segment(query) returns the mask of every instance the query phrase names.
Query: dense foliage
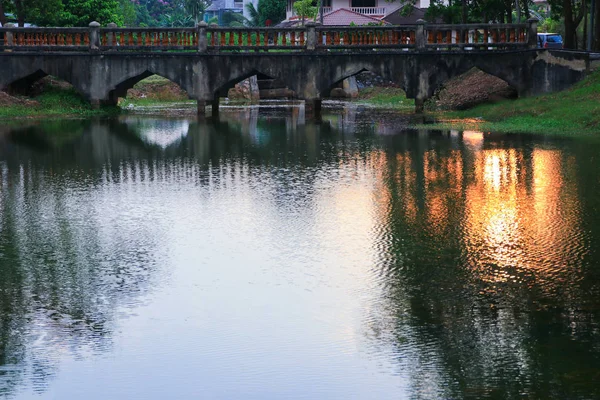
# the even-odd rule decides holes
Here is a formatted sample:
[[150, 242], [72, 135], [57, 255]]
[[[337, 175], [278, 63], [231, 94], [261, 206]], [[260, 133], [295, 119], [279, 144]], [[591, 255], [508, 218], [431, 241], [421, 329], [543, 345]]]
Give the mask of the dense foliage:
[[[494, 22], [502, 23], [523, 22], [532, 17], [541, 18], [541, 27], [550, 27], [564, 35], [564, 47], [573, 49], [586, 47], [587, 31], [591, 14], [595, 21], [594, 32], [595, 40], [592, 47], [600, 51], [600, 0], [595, 2], [595, 10], [591, 10], [591, 0], [548, 0], [551, 10], [548, 15], [544, 9], [534, 5], [533, 0], [432, 0], [431, 5], [427, 12], [428, 19], [440, 19], [447, 23]], [[551, 21], [560, 22], [559, 28]]]
[[209, 3], [207, 0], [0, 0], [0, 23], [6, 23], [5, 13], [11, 13], [15, 15], [21, 25], [26, 22], [41, 26], [87, 26], [91, 21], [96, 21], [103, 25], [113, 22], [120, 26], [192, 26], [203, 17], [204, 12]]

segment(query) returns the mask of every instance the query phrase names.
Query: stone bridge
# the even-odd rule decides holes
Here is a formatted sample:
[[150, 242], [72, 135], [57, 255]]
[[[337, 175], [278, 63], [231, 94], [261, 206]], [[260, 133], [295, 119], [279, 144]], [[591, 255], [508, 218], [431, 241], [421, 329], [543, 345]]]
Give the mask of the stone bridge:
[[396, 83], [405, 90], [408, 98], [415, 99], [417, 113], [422, 110], [423, 104], [444, 82], [475, 67], [506, 82], [522, 96], [532, 95], [562, 90], [583, 78], [589, 68], [589, 56], [584, 53], [553, 51], [537, 48], [537, 20], [531, 20], [526, 24], [427, 25], [423, 22], [411, 26], [356, 27], [321, 27], [312, 23], [296, 28], [224, 28], [208, 26], [202, 23], [197, 28], [118, 28], [114, 26], [103, 28], [92, 22], [88, 28], [0, 28], [4, 40], [0, 44], [0, 89], [19, 90], [46, 75], [53, 75], [70, 83], [94, 105], [113, 104], [139, 81], [155, 73], [176, 83], [198, 102], [198, 113], [203, 116], [206, 104], [212, 104], [213, 115], [218, 112], [218, 99], [238, 82], [257, 74], [277, 79], [295, 92], [297, 97], [306, 101], [307, 110], [318, 112], [321, 100], [341, 81], [366, 70]]

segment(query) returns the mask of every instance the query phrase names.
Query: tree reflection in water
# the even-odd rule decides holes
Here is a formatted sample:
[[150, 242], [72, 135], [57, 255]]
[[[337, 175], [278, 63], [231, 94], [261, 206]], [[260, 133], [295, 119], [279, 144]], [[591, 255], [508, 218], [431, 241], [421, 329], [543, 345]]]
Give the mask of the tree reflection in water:
[[[600, 380], [599, 253], [592, 245], [600, 236], [593, 146], [470, 132], [402, 131], [403, 117], [393, 118], [388, 114], [344, 112], [324, 116], [322, 124], [308, 123], [299, 112], [261, 116], [252, 108], [213, 123], [133, 117], [107, 121], [67, 121], [0, 129], [0, 394], [7, 395], [24, 385], [42, 393], [60, 369], [58, 360], [64, 352], [81, 359], [111, 351], [114, 321], [126, 317], [169, 272], [168, 219], [153, 214], [153, 185], [183, 183], [222, 190], [240, 179], [283, 216], [318, 201], [344, 204], [357, 211], [352, 222], [370, 235], [373, 263], [369, 268], [377, 291], [365, 300], [358, 346], [409, 382], [409, 394], [416, 398], [589, 398], [600, 397], [596, 382]], [[112, 202], [138, 199], [141, 192], [149, 201], [115, 216]], [[344, 167], [355, 172], [334, 190], [323, 191], [331, 178], [340, 179]], [[366, 197], [352, 184], [360, 180], [371, 182], [372, 191]]]

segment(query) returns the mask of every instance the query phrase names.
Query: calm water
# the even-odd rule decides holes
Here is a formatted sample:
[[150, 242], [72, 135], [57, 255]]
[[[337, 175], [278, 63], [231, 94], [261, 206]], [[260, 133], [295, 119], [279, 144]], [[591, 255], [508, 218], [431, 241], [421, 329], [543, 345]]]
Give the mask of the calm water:
[[407, 130], [403, 117], [352, 110], [331, 111], [319, 125], [303, 121], [301, 109], [262, 112], [254, 109], [223, 113], [221, 123], [198, 123], [192, 120], [130, 116], [110, 121], [63, 121], [0, 126], [0, 397], [31, 399], [453, 399], [469, 398], [592, 399], [600, 396], [600, 144], [535, 137]]

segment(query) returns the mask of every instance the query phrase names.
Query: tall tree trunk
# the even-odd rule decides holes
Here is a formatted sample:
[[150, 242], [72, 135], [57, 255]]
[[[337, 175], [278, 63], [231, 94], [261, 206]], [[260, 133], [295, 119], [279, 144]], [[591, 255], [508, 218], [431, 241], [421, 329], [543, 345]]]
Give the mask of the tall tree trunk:
[[582, 45], [582, 49], [587, 49], [588, 28], [588, 24], [587, 11], [587, 3], [583, 2], [582, 6], [584, 15], [586, 15], [583, 20], [584, 24], [583, 28]]
[[563, 0], [564, 20], [565, 34], [564, 47], [568, 49], [575, 49], [575, 31], [576, 27], [573, 20], [573, 12], [571, 0]]
[[7, 20], [4, 11], [3, 6], [3, 2], [4, 1], [0, 0], [0, 23], [3, 27], [6, 24]]
[[25, 13], [23, 4], [23, 0], [14, 0], [17, 17], [18, 25], [20, 27], [24, 27], [25, 15], [24, 16]]
[[529, 6], [528, 4], [529, 0], [522, 0], [523, 6], [523, 13], [526, 21], [527, 20], [530, 18]]
[[592, 49], [595, 51], [600, 51], [600, 0], [596, 0], [595, 5], [595, 15], [594, 30], [593, 34], [594, 36], [592, 45]]
[[462, 23], [465, 24], [468, 22], [468, 13], [467, 0], [462, 0]]

